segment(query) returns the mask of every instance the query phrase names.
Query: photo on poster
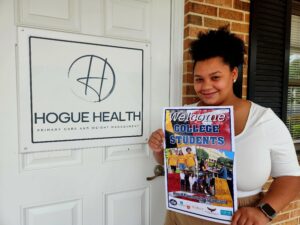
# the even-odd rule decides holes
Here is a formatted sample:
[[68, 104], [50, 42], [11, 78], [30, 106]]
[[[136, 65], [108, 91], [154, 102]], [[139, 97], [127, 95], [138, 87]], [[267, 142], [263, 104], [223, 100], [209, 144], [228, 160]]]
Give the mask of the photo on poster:
[[165, 144], [166, 198], [167, 209], [208, 220], [228, 224], [230, 223], [232, 216], [237, 207], [235, 176], [234, 166], [233, 115], [233, 111], [231, 107], [177, 107], [175, 108], [165, 108], [163, 125], [166, 139]]

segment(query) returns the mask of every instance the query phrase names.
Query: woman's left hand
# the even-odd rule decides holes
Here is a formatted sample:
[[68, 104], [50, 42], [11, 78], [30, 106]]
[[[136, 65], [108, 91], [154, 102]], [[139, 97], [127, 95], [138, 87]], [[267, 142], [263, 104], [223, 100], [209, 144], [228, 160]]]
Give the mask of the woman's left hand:
[[233, 216], [231, 225], [266, 225], [269, 221], [270, 223], [270, 219], [265, 216], [258, 208], [254, 207], [243, 207], [238, 210], [237, 210]]

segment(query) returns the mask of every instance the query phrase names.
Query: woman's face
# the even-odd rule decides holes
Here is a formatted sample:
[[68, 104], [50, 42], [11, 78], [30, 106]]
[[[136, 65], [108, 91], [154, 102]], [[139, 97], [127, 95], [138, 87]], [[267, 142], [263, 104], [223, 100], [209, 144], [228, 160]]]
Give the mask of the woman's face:
[[198, 61], [195, 66], [194, 71], [194, 88], [203, 105], [231, 105], [231, 100], [234, 98], [233, 87], [234, 80], [237, 79], [238, 73], [238, 69], [234, 68], [231, 72], [229, 65], [225, 64], [221, 57], [215, 57], [202, 61]]

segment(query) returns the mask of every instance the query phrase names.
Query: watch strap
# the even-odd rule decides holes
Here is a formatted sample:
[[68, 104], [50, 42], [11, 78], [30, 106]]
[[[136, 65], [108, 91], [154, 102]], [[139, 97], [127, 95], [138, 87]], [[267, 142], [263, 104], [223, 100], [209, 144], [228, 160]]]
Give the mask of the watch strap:
[[261, 203], [257, 206], [264, 215], [271, 220], [274, 219], [275, 216], [277, 215], [275, 210], [267, 203]]

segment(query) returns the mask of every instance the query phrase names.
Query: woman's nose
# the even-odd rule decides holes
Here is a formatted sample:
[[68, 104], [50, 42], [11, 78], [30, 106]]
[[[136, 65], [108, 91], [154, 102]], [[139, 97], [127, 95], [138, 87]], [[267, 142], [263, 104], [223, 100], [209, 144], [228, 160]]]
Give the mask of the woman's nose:
[[202, 89], [206, 90], [211, 88], [212, 86], [210, 81], [208, 80], [204, 80], [202, 85]]

